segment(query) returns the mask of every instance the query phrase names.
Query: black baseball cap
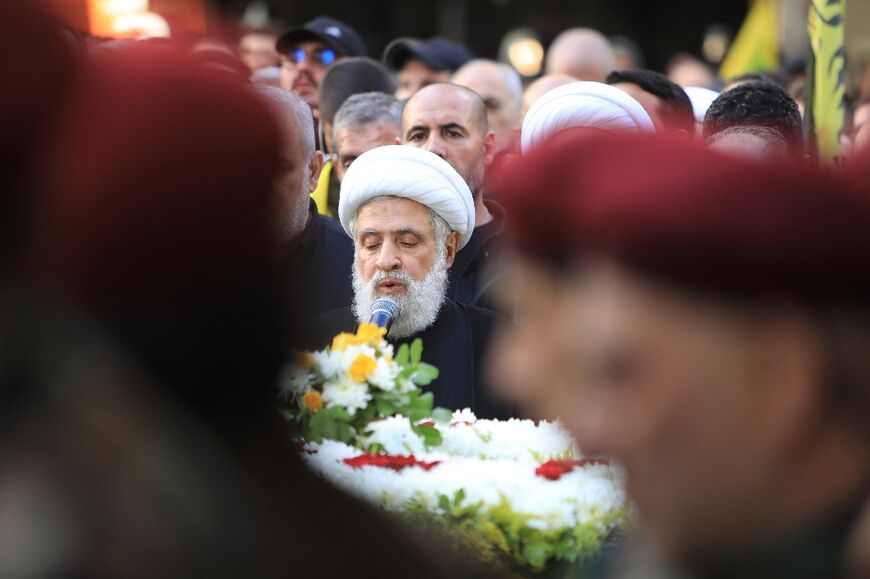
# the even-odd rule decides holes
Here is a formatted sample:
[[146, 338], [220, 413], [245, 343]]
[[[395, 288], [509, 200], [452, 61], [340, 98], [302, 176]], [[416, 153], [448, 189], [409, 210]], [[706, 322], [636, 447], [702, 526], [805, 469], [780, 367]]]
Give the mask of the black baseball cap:
[[417, 59], [433, 70], [439, 71], [448, 70], [453, 72], [473, 58], [472, 54], [465, 46], [442, 37], [436, 37], [425, 40], [405, 37], [394, 40], [387, 47], [383, 56], [383, 62], [391, 69], [397, 71], [401, 69], [409, 59]]
[[281, 54], [286, 54], [293, 45], [306, 41], [320, 41], [324, 43], [337, 53], [347, 56], [366, 56], [367, 50], [365, 44], [355, 30], [341, 21], [325, 16], [320, 16], [306, 23], [300, 27], [293, 28], [282, 33], [276, 43], [276, 49]]

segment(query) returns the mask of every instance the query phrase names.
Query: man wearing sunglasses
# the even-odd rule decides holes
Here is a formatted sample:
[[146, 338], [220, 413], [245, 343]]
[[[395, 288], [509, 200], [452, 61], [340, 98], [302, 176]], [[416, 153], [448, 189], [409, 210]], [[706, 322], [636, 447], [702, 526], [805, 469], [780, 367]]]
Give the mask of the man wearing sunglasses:
[[296, 92], [311, 105], [316, 118], [319, 118], [318, 102], [320, 84], [330, 66], [346, 56], [366, 56], [366, 47], [362, 40], [354, 30], [344, 23], [326, 16], [322, 16], [312, 20], [301, 26], [284, 32], [277, 40], [276, 47], [281, 57], [282, 62], [280, 83], [283, 88]]

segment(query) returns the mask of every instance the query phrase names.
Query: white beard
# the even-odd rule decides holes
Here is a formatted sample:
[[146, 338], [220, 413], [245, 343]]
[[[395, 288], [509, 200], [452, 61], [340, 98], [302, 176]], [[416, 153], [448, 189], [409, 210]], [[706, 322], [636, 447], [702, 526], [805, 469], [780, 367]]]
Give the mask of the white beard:
[[[353, 308], [358, 322], [369, 322], [371, 315], [371, 306], [380, 297], [389, 297], [395, 300], [400, 309], [399, 319], [395, 320], [388, 334], [389, 338], [398, 339], [405, 338], [416, 334], [431, 326], [435, 321], [445, 300], [448, 280], [446, 260], [446, 251], [442, 249], [423, 281], [416, 281], [405, 271], [399, 270], [387, 272], [378, 269], [368, 283], [362, 280], [358, 260], [355, 256], [353, 272], [354, 301]], [[404, 283], [407, 289], [403, 295], [382, 296], [377, 293], [376, 285], [386, 279], [395, 279]]]

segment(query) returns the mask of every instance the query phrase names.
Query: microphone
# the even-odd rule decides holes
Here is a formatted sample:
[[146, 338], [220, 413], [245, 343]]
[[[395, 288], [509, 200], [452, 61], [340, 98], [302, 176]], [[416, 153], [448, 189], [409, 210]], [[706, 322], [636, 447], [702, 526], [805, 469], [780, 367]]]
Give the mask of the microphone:
[[377, 325], [379, 327], [384, 328], [389, 332], [391, 325], [399, 318], [400, 310], [398, 303], [394, 300], [385, 296], [376, 300], [371, 307], [371, 314], [370, 323]]

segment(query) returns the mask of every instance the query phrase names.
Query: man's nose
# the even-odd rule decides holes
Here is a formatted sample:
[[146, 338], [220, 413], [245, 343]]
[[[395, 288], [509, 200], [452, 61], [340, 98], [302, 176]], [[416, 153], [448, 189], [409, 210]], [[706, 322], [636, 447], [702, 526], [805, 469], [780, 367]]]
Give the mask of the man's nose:
[[437, 155], [447, 161], [447, 150], [442, 139], [436, 135], [431, 135], [425, 144], [423, 148], [428, 151]]
[[395, 244], [388, 242], [384, 242], [378, 255], [376, 264], [378, 268], [383, 271], [391, 271], [401, 268], [401, 260]]

